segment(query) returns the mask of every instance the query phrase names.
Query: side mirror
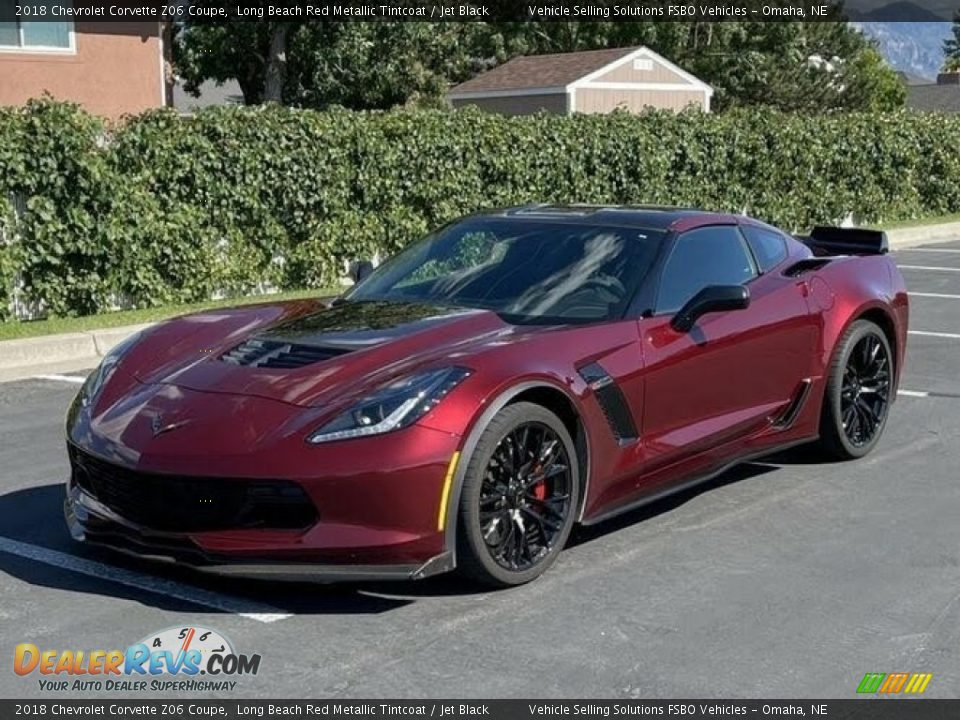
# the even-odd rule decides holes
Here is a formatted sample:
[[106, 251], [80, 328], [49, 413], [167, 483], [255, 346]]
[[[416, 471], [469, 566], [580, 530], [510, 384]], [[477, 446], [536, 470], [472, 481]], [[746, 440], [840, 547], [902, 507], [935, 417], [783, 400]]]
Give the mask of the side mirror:
[[367, 260], [360, 260], [350, 264], [349, 271], [349, 276], [355, 284], [360, 282], [372, 273], [374, 269], [374, 266], [372, 262]]
[[678, 311], [671, 321], [671, 326], [679, 332], [687, 332], [691, 330], [698, 319], [706, 313], [736, 310], [748, 308], [750, 301], [749, 289], [742, 285], [716, 285], [703, 288]]

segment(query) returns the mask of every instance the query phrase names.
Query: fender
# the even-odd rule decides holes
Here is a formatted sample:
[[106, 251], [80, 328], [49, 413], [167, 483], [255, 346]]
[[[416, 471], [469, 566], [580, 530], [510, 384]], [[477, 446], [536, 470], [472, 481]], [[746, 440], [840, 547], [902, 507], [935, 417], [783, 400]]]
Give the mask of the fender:
[[[460, 499], [469, 460], [475, 450], [481, 435], [495, 415], [519, 395], [532, 389], [545, 388], [561, 391], [580, 413], [580, 403], [570, 392], [558, 384], [544, 380], [530, 380], [511, 386], [496, 396], [474, 422], [460, 449], [460, 460], [457, 465], [447, 501], [446, 520], [446, 527], [444, 531], [444, 549], [451, 554], [452, 567], [456, 567], [457, 560], [456, 556], [457, 546], [456, 538]], [[589, 485], [590, 447], [587, 439], [587, 460], [584, 471], [585, 474], [577, 517], [579, 523], [584, 508]], [[570, 460], [579, 475], [579, 459], [575, 456]]]
[[823, 320], [823, 344], [821, 362], [825, 373], [835, 355], [837, 344], [854, 321], [867, 314], [882, 314], [889, 326], [884, 331], [892, 330], [891, 344], [894, 351], [894, 390], [898, 387], [905, 354], [908, 305], [906, 290], [893, 261], [887, 256], [854, 257], [829, 264], [814, 274], [829, 290], [832, 296], [828, 305], [820, 299], [820, 313]]

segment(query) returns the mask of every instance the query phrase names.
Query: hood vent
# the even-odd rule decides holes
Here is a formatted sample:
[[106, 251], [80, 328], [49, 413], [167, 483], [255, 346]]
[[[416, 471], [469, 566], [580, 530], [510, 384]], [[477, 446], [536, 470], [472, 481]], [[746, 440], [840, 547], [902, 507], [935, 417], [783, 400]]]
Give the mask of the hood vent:
[[293, 369], [329, 359], [350, 352], [347, 349], [324, 347], [268, 340], [249, 339], [225, 353], [219, 358], [224, 362], [247, 367], [282, 369]]

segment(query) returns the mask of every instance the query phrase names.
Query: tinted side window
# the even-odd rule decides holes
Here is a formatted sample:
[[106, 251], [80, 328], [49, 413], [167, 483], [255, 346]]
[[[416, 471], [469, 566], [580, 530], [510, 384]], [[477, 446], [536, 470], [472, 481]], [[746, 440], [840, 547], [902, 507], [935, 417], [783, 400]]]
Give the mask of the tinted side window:
[[658, 295], [657, 312], [674, 312], [703, 288], [712, 285], [740, 285], [750, 280], [757, 275], [739, 230], [731, 226], [713, 226], [695, 229], [680, 235], [664, 268]]
[[741, 228], [762, 272], [766, 272], [781, 262], [787, 255], [786, 242], [779, 233], [747, 225]]

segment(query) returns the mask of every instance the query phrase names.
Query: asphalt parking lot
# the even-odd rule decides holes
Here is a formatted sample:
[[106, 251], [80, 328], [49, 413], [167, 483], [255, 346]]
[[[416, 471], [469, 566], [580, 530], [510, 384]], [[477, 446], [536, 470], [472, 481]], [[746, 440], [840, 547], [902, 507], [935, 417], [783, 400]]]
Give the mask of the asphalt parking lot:
[[534, 584], [505, 592], [477, 592], [444, 577], [418, 584], [331, 587], [219, 580], [148, 567], [71, 543], [61, 517], [62, 483], [68, 469], [62, 441], [62, 414], [79, 385], [69, 379], [34, 379], [0, 386], [0, 697], [136, 697], [124, 692], [59, 694], [39, 690], [36, 674], [23, 678], [10, 671], [14, 644], [28, 641], [50, 649], [122, 649], [158, 629], [189, 624], [215, 628], [231, 639], [239, 652], [262, 654], [261, 670], [221, 697], [548, 697], [665, 698], [706, 697], [850, 698], [866, 672], [931, 672], [926, 698], [960, 697], [960, 302], [960, 246], [958, 242], [896, 252], [912, 296], [911, 336], [901, 391], [878, 450], [859, 463], [813, 463], [800, 451], [741, 467], [694, 491], [578, 533], [554, 569]]

